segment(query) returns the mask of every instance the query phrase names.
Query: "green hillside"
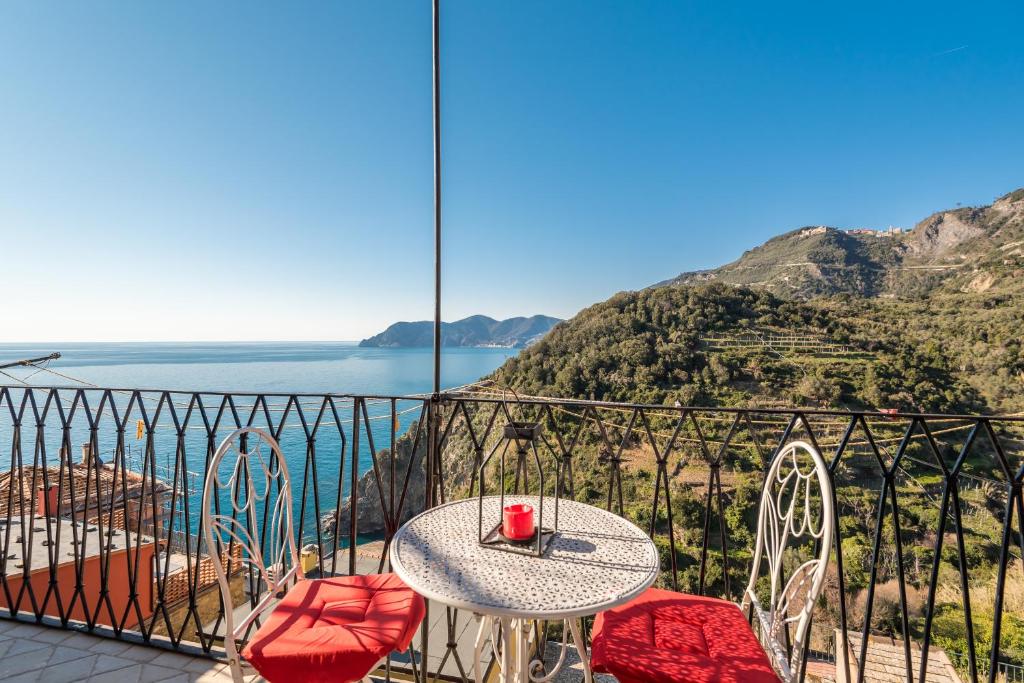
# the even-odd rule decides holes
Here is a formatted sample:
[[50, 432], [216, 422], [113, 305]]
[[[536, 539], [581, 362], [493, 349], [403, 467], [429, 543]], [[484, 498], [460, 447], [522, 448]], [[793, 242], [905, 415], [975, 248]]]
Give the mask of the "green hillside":
[[[960, 375], [941, 348], [917, 343], [903, 325], [887, 324], [884, 316], [900, 317], [904, 309], [843, 306], [832, 300], [807, 302], [787, 301], [763, 290], [709, 284], [686, 287], [666, 287], [620, 294], [588, 308], [509, 361], [492, 376], [495, 381], [523, 393], [559, 397], [661, 404], [736, 406], [786, 404], [854, 408], [899, 408], [908, 410], [959, 411], [981, 409], [984, 403], [978, 391]], [[791, 351], [769, 340], [794, 334], [820, 342], [819, 348]], [[732, 339], [738, 346], [725, 349], [715, 340]], [[848, 347], [840, 352], [828, 351], [829, 345]]]
[[[494, 383], [528, 394], [669, 405], [783, 407], [803, 406], [961, 413], [1021, 410], [1022, 366], [1019, 335], [1024, 309], [1015, 295], [935, 290], [930, 297], [904, 300], [836, 295], [807, 300], [783, 299], [766, 290], [711, 283], [623, 293], [585, 309], [493, 374]], [[930, 455], [923, 441], [911, 441], [897, 479], [901, 510], [903, 556], [886, 535], [873, 566], [872, 539], [882, 478], [875, 458], [864, 444], [850, 447], [835, 475], [842, 533], [845, 594], [832, 579], [825, 589], [811, 644], [821, 649], [840, 624], [840, 604], [844, 601], [852, 627], [860, 629], [874, 565], [876, 594], [870, 629], [876, 633], [901, 635], [897, 567], [904, 567], [910, 635], [920, 641], [924, 630], [924, 598], [935, 558], [931, 555], [943, 481], [929, 462]], [[710, 471], [704, 455], [684, 447], [674, 457], [670, 480], [675, 558], [682, 590], [698, 590], [703, 552], [714, 558], [706, 578], [717, 591], [724, 587], [724, 550], [713, 534], [705, 551], [699, 530], [704, 528]], [[740, 439], [730, 449], [721, 492], [729, 536], [732, 582], [742, 581], [749, 557], [759, 488], [758, 452]], [[988, 485], [960, 493], [970, 514], [964, 519], [965, 551], [971, 566], [972, 594], [991, 593], [1000, 531], [1000, 487]], [[642, 430], [631, 435], [621, 477], [626, 516], [644, 528], [654, 528], [663, 560], [663, 584], [669, 580], [669, 525], [661, 512], [652, 519], [654, 456]], [[577, 500], [606, 505], [609, 477], [600, 439], [586, 431], [573, 455]], [[957, 653], [967, 651], [964, 623], [956, 595], [950, 591], [938, 595], [932, 642]], [[464, 469], [470, 442], [459, 430], [452, 436], [445, 466], [454, 495], [466, 495], [471, 478]], [[1011, 662], [1024, 662], [1024, 622], [1005, 608], [1003, 654]], [[992, 602], [977, 601], [975, 646], [984, 649], [991, 637]], [[957, 556], [948, 545], [938, 565], [939, 586], [959, 585]], [[907, 421], [873, 420], [875, 435], [890, 446], [900, 440]], [[991, 480], [997, 476], [991, 457], [977, 452], [963, 472]], [[936, 434], [939, 446], [948, 456], [958, 450], [964, 431]], [[818, 423], [819, 436], [836, 441], [842, 420], [825, 427]], [[722, 439], [722, 427], [706, 420], [701, 428], [708, 439]], [[626, 417], [605, 411], [601, 418], [619, 426]], [[779, 438], [780, 425], [758, 427], [774, 431], [768, 439]]]
[[916, 299], [858, 299], [849, 297], [822, 299], [812, 302], [816, 307], [841, 314], [848, 323], [857, 327], [865, 335], [890, 333], [897, 326], [905, 343], [912, 345], [924, 356], [939, 359], [946, 372], [960, 384], [971, 388], [971, 394], [981, 405], [975, 404], [975, 409], [992, 414], [1024, 413], [1024, 351], [1021, 332], [1024, 328], [1024, 296], [1019, 279], [981, 293], [940, 290]]

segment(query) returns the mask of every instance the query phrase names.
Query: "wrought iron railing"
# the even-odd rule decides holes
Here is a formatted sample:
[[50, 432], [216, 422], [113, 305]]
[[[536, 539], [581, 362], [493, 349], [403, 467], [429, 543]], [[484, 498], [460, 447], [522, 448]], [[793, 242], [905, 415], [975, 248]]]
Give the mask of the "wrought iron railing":
[[[823, 650], [837, 632], [847, 680], [860, 681], [868, 675], [869, 635], [884, 633], [903, 643], [899, 666], [909, 683], [927, 680], [928, 651], [941, 647], [956, 653], [955, 664], [966, 681], [994, 680], [999, 670], [1024, 661], [1024, 566], [1020, 559], [1024, 538], [1024, 422], [1021, 418], [786, 409], [660, 406], [516, 397], [483, 391], [412, 397], [159, 391], [0, 386], [0, 516], [9, 520], [0, 530], [0, 605], [6, 615], [176, 649], [218, 654], [223, 623], [218, 593], [196, 536], [201, 537], [198, 489], [187, 473], [202, 471], [221, 439], [238, 426], [263, 426], [279, 440], [290, 470], [301, 543], [315, 548], [322, 574], [343, 574], [387, 569], [387, 545], [403, 521], [421, 509], [476, 492], [476, 465], [501, 432], [510, 413], [544, 425], [540, 447], [565, 496], [600, 505], [632, 519], [651, 534], [663, 557], [662, 585], [736, 600], [748, 574], [755, 511], [763, 472], [779, 445], [797, 437], [816, 445], [829, 461], [835, 495], [830, 504], [838, 520], [831, 575], [804, 650]], [[395, 655], [388, 670], [410, 669], [421, 679], [471, 679], [457, 636], [470, 616], [434, 605], [432, 618], [446, 621], [442, 644], [425, 629], [412, 657]], [[535, 491], [538, 479], [521, 466], [508, 486]]]

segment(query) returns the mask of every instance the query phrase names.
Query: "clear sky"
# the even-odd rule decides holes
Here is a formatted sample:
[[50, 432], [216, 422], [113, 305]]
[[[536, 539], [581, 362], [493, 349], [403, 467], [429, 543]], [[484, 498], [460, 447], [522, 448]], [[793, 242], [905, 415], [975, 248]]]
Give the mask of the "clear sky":
[[[809, 224], [860, 227], [908, 226], [940, 207], [987, 202], [1024, 184], [1024, 5], [1018, 2], [612, 2], [444, 0], [442, 35], [445, 226], [445, 320], [481, 312], [495, 317], [539, 313], [565, 317], [622, 289], [636, 289], [687, 270], [720, 265], [776, 233]], [[432, 239], [430, 2], [329, 2], [325, 3], [75, 2], [2, 2], [0, 16], [0, 341], [358, 339], [395, 322], [432, 316]]]

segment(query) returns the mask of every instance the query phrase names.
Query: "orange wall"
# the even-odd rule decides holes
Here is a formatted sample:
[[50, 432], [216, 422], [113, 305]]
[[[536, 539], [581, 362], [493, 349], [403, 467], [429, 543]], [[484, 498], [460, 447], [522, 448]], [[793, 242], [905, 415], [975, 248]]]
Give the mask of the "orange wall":
[[[100, 606], [97, 614], [101, 582], [100, 556], [86, 558], [83, 568], [83, 593], [89, 612], [96, 615], [96, 623], [114, 627], [113, 621], [120, 622], [123, 617], [125, 628], [137, 628], [139, 611], [145, 620], [152, 616], [154, 600], [153, 562], [154, 544], [150, 543], [132, 549], [130, 556], [127, 550], [115, 551], [109, 555], [108, 592], [114, 620], [105, 600]], [[69, 557], [67, 562], [59, 565], [56, 574], [62, 605], [66, 613], [75, 592], [76, 580], [75, 561]], [[43, 568], [32, 572], [29, 579], [38, 606], [47, 595], [50, 578], [49, 568]], [[20, 611], [32, 611], [33, 607], [27, 591], [18, 604], [18, 593], [22, 590], [23, 575], [8, 575], [8, 584], [11, 595]], [[124, 616], [130, 601], [129, 578], [129, 557], [133, 562], [138, 551], [137, 589], [139, 610], [133, 608]], [[71, 620], [86, 621], [83, 600], [77, 598], [69, 614]], [[60, 613], [55, 595], [51, 595], [43, 611], [47, 615], [60, 618]], [[9, 608], [5, 593], [0, 589], [0, 607]]]

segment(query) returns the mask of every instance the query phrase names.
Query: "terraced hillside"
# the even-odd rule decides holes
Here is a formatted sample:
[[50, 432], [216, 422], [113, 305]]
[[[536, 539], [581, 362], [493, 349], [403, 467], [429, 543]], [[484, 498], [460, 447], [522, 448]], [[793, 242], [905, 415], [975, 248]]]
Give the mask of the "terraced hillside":
[[1003, 196], [988, 206], [953, 209], [932, 214], [907, 232], [877, 231], [849, 231], [827, 226], [805, 227], [780, 235], [746, 252], [735, 262], [713, 269], [682, 274], [658, 286], [713, 281], [764, 288], [785, 298], [806, 298], [843, 294], [870, 297], [916, 297], [933, 292], [982, 292], [994, 289], [1019, 289], [1024, 278], [1024, 188]]

